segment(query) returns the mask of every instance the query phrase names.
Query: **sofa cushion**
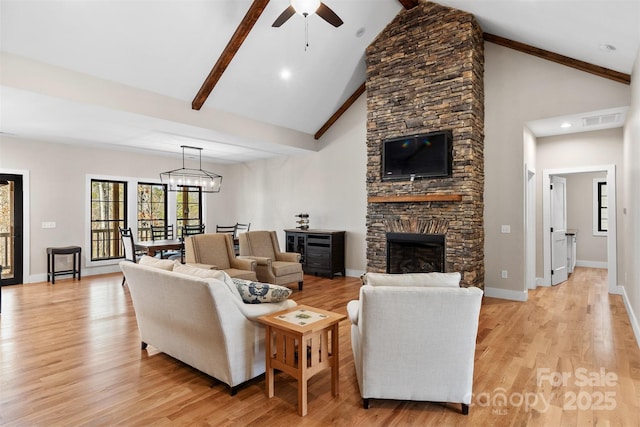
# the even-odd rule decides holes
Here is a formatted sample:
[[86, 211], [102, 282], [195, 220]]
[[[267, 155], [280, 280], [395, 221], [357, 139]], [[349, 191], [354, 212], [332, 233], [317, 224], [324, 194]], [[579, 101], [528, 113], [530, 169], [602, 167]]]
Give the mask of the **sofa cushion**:
[[206, 269], [176, 262], [173, 271], [179, 273], [195, 277], [206, 279], [216, 279], [221, 282], [224, 283], [231, 293], [240, 301], [242, 298], [230, 276], [225, 272], [220, 270]]
[[460, 272], [448, 273], [443, 273], [437, 272], [423, 273], [390, 274], [369, 272], [365, 274], [364, 279], [365, 284], [373, 286], [406, 286], [429, 287], [459, 287], [461, 276]]
[[243, 301], [250, 304], [280, 302], [286, 300], [291, 295], [292, 290], [286, 287], [266, 283], [256, 282], [236, 278], [232, 278], [233, 282], [235, 283]]
[[160, 259], [145, 255], [140, 258], [138, 262], [139, 264], [170, 271], [174, 270], [174, 260]]
[[272, 263], [272, 269], [276, 277], [280, 277], [286, 275], [298, 273], [302, 271], [302, 265], [298, 262], [274, 261]]

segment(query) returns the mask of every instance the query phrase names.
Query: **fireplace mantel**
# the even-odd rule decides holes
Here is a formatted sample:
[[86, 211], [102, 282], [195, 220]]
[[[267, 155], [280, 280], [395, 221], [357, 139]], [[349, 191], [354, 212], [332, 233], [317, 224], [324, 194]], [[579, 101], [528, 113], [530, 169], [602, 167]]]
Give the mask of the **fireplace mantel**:
[[458, 202], [462, 201], [462, 194], [425, 194], [421, 195], [408, 195], [386, 196], [368, 196], [368, 203], [404, 203], [427, 202]]

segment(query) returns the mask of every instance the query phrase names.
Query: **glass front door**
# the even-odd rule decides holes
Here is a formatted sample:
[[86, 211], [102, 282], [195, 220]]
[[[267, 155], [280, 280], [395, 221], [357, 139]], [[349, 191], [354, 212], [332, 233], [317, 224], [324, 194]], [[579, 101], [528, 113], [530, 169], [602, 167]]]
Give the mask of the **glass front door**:
[[0, 285], [6, 285], [19, 284], [23, 283], [23, 221], [22, 208], [23, 204], [22, 175], [0, 174], [0, 258], [1, 276]]

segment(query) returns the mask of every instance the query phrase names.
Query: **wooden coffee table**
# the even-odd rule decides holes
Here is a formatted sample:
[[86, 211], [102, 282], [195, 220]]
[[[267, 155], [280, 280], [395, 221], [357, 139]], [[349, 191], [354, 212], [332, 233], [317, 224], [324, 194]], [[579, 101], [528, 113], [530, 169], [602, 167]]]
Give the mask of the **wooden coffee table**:
[[258, 320], [266, 326], [266, 393], [269, 398], [274, 397], [274, 368], [286, 373], [297, 379], [298, 385], [298, 414], [304, 416], [307, 412], [307, 380], [317, 373], [327, 368], [331, 368], [331, 390], [333, 396], [337, 396], [339, 392], [339, 322], [347, 317], [344, 315], [307, 306], [299, 306], [272, 314], [259, 317]]

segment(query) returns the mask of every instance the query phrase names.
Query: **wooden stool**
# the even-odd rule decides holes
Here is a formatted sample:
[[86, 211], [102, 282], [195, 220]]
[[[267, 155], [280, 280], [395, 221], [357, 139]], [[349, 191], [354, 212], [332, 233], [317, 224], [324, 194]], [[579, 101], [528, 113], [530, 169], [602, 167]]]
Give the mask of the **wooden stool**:
[[[55, 284], [55, 275], [72, 274], [75, 280], [76, 272], [80, 281], [81, 277], [81, 247], [77, 246], [70, 246], [66, 247], [51, 247], [47, 248], [47, 281]], [[72, 270], [67, 270], [56, 272], [55, 269], [55, 255], [73, 255], [73, 266]]]

